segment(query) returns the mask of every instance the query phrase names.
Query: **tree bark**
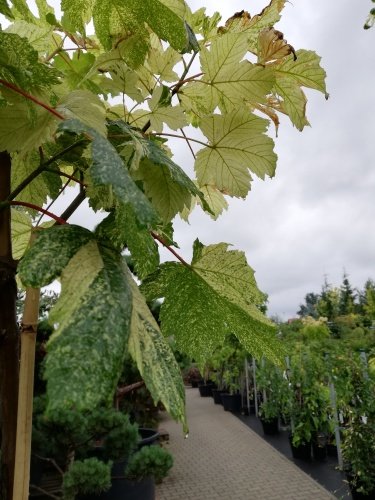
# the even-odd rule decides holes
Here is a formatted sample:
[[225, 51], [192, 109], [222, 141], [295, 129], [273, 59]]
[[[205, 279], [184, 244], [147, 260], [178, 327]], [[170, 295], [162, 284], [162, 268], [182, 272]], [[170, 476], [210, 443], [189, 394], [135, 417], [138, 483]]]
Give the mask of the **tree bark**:
[[[15, 278], [16, 270], [16, 262], [12, 259], [11, 238], [10, 207], [0, 209], [0, 436], [1, 458], [0, 483], [0, 499], [5, 500], [12, 500], [16, 434], [19, 362], [19, 338], [16, 315], [16, 306], [17, 290]], [[6, 199], [10, 192], [11, 159], [9, 154], [5, 152], [0, 152], [0, 202]]]

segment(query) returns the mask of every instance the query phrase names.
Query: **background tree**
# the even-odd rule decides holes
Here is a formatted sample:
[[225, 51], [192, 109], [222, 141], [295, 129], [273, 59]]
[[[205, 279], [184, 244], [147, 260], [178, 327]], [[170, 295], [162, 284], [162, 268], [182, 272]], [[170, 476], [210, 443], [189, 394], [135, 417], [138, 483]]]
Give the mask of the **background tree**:
[[305, 295], [305, 303], [300, 305], [300, 307], [297, 313], [298, 316], [303, 317], [311, 316], [313, 318], [318, 318], [319, 316], [317, 309], [317, 305], [319, 301], [319, 294], [318, 294], [311, 292]]

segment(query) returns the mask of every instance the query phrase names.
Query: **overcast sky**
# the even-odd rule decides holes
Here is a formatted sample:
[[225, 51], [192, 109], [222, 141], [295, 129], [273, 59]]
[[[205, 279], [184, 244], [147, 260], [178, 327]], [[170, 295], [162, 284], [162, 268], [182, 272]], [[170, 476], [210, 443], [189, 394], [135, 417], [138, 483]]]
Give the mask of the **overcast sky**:
[[[249, 263], [255, 270], [259, 288], [269, 295], [269, 314], [286, 319], [294, 316], [306, 293], [320, 291], [325, 275], [330, 283], [339, 287], [345, 269], [353, 286], [362, 288], [368, 276], [375, 279], [375, 234], [374, 230], [375, 202], [375, 167], [374, 163], [375, 137], [374, 91], [375, 85], [375, 28], [365, 31], [362, 26], [372, 5], [369, 0], [296, 0], [286, 5], [281, 22], [276, 26], [295, 49], [304, 48], [316, 51], [322, 58], [322, 64], [327, 73], [327, 89], [331, 97], [327, 102], [321, 93], [307, 90], [308, 100], [307, 114], [311, 125], [300, 134], [287, 120], [282, 120], [276, 144], [276, 151], [279, 157], [276, 175], [272, 180], [254, 182], [247, 200], [229, 199], [230, 208], [215, 223], [198, 208], [191, 217], [189, 225], [177, 219], [175, 226], [175, 239], [180, 245], [180, 254], [190, 259], [193, 240], [197, 237], [205, 244], [224, 241], [245, 252]], [[259, 0], [221, 2], [215, 1], [189, 0], [193, 10], [206, 5], [208, 13], [220, 10], [224, 21], [236, 12], [245, 9], [252, 15], [259, 13], [268, 2]], [[190, 172], [192, 164], [184, 147], [173, 144], [176, 162]], [[88, 227], [94, 223], [87, 209], [83, 208]], [[70, 222], [82, 222], [82, 216], [70, 218]]]
[[[286, 120], [282, 121], [276, 141], [276, 151], [279, 157], [276, 175], [272, 180], [254, 182], [247, 201], [230, 199], [230, 209], [214, 223], [199, 210], [192, 214], [189, 227], [184, 223], [176, 223], [176, 238], [184, 255], [190, 254], [191, 244], [196, 235], [205, 244], [220, 241], [226, 241], [245, 251], [249, 264], [255, 269], [258, 286], [269, 295], [269, 313], [286, 319], [294, 316], [307, 292], [320, 292], [325, 274], [332, 285], [339, 286], [345, 269], [353, 286], [362, 287], [368, 277], [375, 278], [375, 235], [374, 228], [375, 206], [375, 116], [373, 103], [375, 83], [375, 29], [364, 31], [363, 24], [372, 5], [369, 0], [296, 0], [284, 8], [283, 17], [277, 27], [296, 50], [300, 48], [315, 50], [322, 58], [322, 64], [327, 73], [327, 89], [331, 97], [327, 102], [321, 93], [308, 91], [307, 115], [311, 125], [301, 133]], [[189, 0], [193, 9], [205, 5], [210, 13], [220, 9], [224, 20], [243, 8], [253, 15], [257, 13], [268, 3], [259, 0], [226, 2]], [[177, 155], [175, 160], [183, 165], [184, 158]]]

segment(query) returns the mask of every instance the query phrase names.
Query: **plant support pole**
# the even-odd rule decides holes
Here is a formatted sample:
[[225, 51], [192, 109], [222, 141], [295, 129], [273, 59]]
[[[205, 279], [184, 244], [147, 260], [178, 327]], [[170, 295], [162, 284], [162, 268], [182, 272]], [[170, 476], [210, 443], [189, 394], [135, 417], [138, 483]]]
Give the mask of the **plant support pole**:
[[[13, 491], [13, 500], [28, 500], [29, 494], [32, 423], [35, 350], [39, 309], [39, 305], [40, 289], [28, 288], [26, 291], [25, 303], [21, 328], [21, 351], [18, 402], [17, 425], [15, 469]], [[33, 234], [30, 240], [33, 241]]]
[[258, 405], [257, 389], [256, 376], [256, 362], [254, 357], [252, 360], [253, 375], [254, 383], [254, 394], [255, 412], [257, 418], [259, 416]]
[[246, 393], [246, 401], [248, 412], [249, 416], [250, 414], [250, 406], [249, 387], [249, 371], [248, 360], [246, 356], [244, 363], [245, 363], [245, 375]]
[[339, 424], [337, 408], [336, 397], [336, 393], [333, 382], [330, 380], [329, 384], [331, 404], [332, 406], [335, 423], [335, 437], [337, 449], [338, 463], [339, 469], [343, 471], [343, 460], [341, 450], [341, 441]]

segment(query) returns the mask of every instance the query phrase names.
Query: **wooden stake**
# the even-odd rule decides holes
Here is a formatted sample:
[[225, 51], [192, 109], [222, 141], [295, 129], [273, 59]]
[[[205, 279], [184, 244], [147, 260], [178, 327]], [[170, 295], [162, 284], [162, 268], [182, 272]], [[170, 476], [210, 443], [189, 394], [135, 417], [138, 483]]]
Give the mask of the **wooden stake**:
[[15, 469], [13, 491], [13, 500], [28, 500], [29, 495], [31, 447], [32, 426], [33, 396], [35, 356], [35, 350], [38, 320], [39, 314], [39, 305], [40, 289], [27, 288], [26, 293], [23, 317], [21, 329], [21, 350], [19, 382], [17, 426], [16, 449]]

